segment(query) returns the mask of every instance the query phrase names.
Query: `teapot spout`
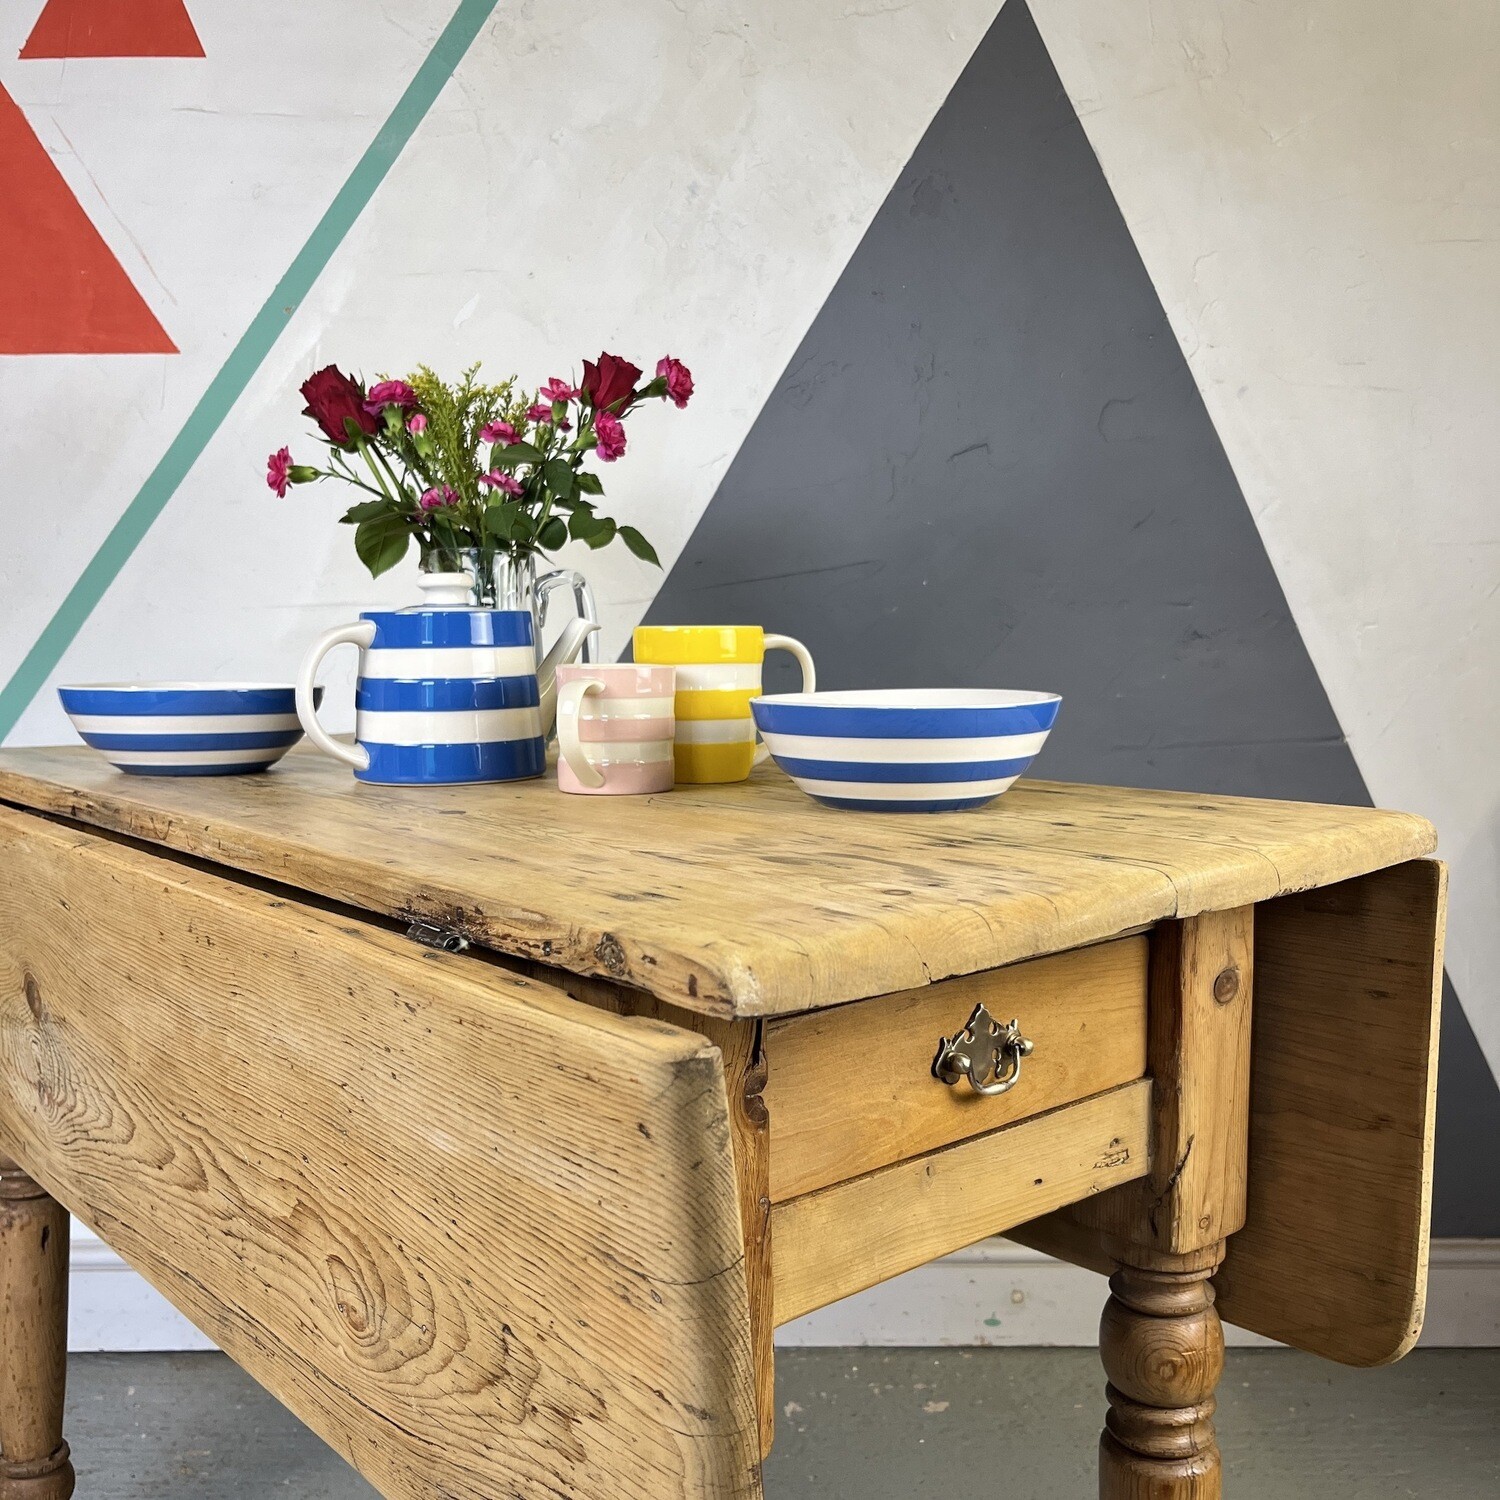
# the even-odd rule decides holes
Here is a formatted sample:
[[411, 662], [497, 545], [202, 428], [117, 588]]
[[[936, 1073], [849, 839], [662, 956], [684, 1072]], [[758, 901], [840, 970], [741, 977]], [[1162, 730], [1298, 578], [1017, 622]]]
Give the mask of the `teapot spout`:
[[541, 721], [544, 735], [550, 736], [555, 725], [557, 693], [556, 688], [556, 672], [558, 667], [574, 662], [579, 656], [589, 636], [601, 628], [597, 623], [581, 619], [573, 619], [568, 623], [555, 643], [538, 665], [537, 672]]

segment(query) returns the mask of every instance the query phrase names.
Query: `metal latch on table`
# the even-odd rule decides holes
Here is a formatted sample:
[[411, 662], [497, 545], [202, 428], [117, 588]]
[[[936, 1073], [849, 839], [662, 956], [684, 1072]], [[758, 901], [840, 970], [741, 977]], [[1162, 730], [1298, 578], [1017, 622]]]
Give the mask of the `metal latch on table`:
[[456, 930], [421, 920], [413, 920], [407, 930], [407, 938], [425, 946], [447, 952], [463, 952], [470, 947], [470, 940]]

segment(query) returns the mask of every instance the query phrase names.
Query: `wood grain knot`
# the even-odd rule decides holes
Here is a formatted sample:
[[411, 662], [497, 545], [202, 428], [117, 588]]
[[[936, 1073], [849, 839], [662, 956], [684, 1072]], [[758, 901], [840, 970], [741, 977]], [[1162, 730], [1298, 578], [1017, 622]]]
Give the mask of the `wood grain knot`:
[[1216, 1002], [1222, 1005], [1230, 1004], [1239, 994], [1241, 987], [1241, 975], [1238, 966], [1231, 965], [1222, 970], [1216, 977], [1213, 984], [1213, 995]]
[[624, 974], [628, 967], [624, 947], [612, 933], [606, 932], [601, 937], [596, 945], [595, 956], [606, 971], [613, 975], [619, 976]]
[[23, 981], [23, 987], [27, 1006], [34, 1018], [40, 1022], [44, 1018], [44, 1007], [39, 986], [34, 975], [29, 971], [25, 971]]
[[362, 1280], [354, 1270], [338, 1256], [329, 1255], [325, 1260], [332, 1287], [334, 1304], [342, 1322], [355, 1337], [361, 1341], [368, 1340], [375, 1330], [378, 1319], [372, 1298]]

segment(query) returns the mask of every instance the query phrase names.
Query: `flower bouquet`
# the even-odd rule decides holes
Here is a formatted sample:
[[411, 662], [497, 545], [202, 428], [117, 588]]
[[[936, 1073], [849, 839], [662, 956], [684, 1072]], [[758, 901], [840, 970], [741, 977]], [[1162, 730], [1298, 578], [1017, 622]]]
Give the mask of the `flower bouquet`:
[[268, 458], [267, 483], [282, 498], [290, 486], [334, 478], [368, 493], [340, 518], [353, 527], [356, 552], [375, 577], [404, 559], [415, 539], [426, 572], [470, 572], [487, 579], [501, 553], [520, 563], [577, 539], [598, 550], [618, 537], [635, 556], [660, 566], [656, 551], [640, 530], [598, 513], [603, 484], [586, 460], [613, 463], [627, 451], [626, 420], [641, 403], [660, 398], [685, 408], [694, 390], [688, 367], [669, 355], [658, 362], [654, 378], [640, 385], [641, 368], [606, 352], [585, 363], [579, 385], [554, 377], [534, 393], [521, 390], [514, 379], [482, 384], [477, 363], [451, 384], [424, 366], [405, 379], [383, 379], [368, 388], [331, 364], [313, 374], [300, 388], [327, 451], [325, 466], [296, 463], [285, 446]]

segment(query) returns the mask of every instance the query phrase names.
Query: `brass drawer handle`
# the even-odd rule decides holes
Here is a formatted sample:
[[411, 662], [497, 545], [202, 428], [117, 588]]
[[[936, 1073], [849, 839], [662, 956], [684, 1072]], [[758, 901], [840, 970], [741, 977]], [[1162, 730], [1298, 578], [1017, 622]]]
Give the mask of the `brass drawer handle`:
[[966, 1077], [976, 1093], [986, 1097], [1006, 1093], [1019, 1081], [1022, 1059], [1033, 1052], [1033, 1043], [1022, 1035], [1015, 1018], [1003, 1026], [996, 1022], [982, 1003], [976, 1006], [964, 1029], [953, 1037], [941, 1039], [932, 1067], [933, 1077], [950, 1086], [955, 1086]]

